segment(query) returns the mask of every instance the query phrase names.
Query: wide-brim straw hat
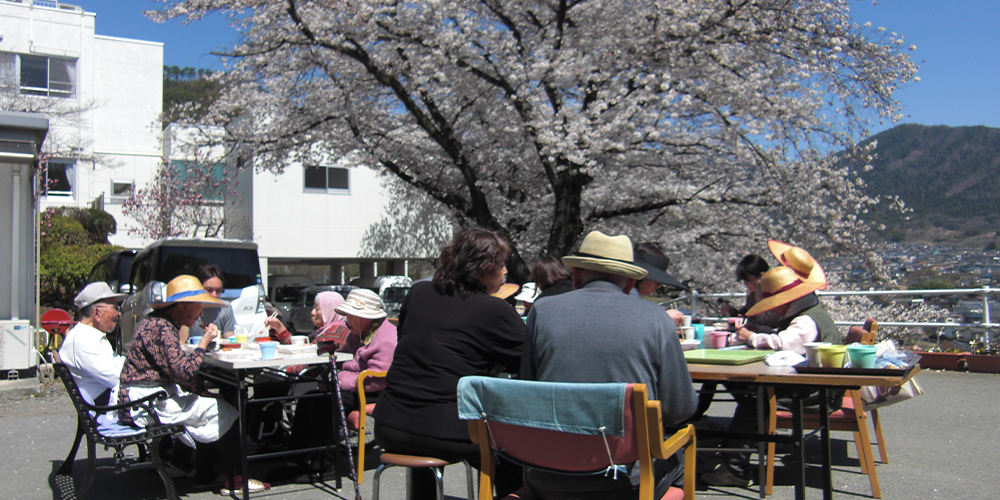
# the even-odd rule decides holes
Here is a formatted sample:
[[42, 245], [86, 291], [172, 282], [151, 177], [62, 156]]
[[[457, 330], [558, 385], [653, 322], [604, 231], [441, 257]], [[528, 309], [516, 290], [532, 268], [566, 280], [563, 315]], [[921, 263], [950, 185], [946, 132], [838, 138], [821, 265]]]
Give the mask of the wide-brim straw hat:
[[345, 301], [335, 308], [336, 313], [353, 316], [365, 319], [381, 319], [387, 316], [381, 298], [374, 292], [368, 289], [359, 288], [350, 291]]
[[221, 307], [227, 304], [225, 302], [212, 296], [205, 291], [200, 281], [197, 277], [189, 275], [181, 275], [176, 277], [167, 283], [164, 301], [151, 304], [152, 309], [162, 309], [178, 303], [199, 303], [206, 307]]
[[817, 261], [804, 249], [775, 240], [769, 240], [768, 245], [770, 250], [776, 259], [784, 266], [792, 268], [805, 282], [814, 283], [820, 283], [823, 285], [819, 289], [826, 288], [827, 283], [827, 279], [823, 270]]
[[634, 265], [631, 239], [624, 235], [609, 236], [597, 231], [592, 231], [584, 239], [578, 252], [572, 255], [563, 257], [562, 261], [565, 266], [604, 272], [633, 279], [642, 279], [647, 275], [647, 271], [641, 267]]
[[516, 293], [517, 293], [520, 288], [520, 286], [514, 283], [504, 283], [498, 290], [490, 295], [501, 299], [506, 299]]
[[636, 265], [646, 270], [647, 274], [644, 279], [652, 281], [664, 285], [688, 291], [688, 287], [684, 285], [677, 279], [666, 272], [668, 268], [670, 261], [668, 257], [637, 251], [634, 254], [634, 261]]
[[746, 316], [753, 316], [770, 310], [793, 301], [825, 287], [825, 282], [807, 281], [803, 279], [799, 272], [789, 266], [779, 266], [769, 270], [761, 276], [760, 285], [765, 298], [756, 303], [746, 314]]

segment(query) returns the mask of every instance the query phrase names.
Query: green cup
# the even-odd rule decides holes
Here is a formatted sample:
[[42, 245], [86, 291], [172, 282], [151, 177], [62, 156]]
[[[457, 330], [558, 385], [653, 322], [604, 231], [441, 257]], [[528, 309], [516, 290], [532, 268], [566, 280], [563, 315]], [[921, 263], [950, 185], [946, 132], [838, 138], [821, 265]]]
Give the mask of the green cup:
[[847, 347], [847, 352], [852, 368], [875, 368], [876, 353], [877, 349], [876, 346], [860, 344], [852, 344]]

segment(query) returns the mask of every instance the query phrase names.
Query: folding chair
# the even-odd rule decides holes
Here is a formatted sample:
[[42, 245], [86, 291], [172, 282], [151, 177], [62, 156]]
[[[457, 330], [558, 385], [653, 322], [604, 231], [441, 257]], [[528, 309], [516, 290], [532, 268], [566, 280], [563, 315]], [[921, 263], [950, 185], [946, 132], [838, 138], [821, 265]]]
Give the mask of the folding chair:
[[[599, 384], [559, 383], [513, 380], [488, 377], [463, 377], [458, 384], [459, 417], [468, 421], [471, 439], [480, 445], [481, 457], [479, 500], [493, 500], [495, 453], [526, 467], [576, 474], [602, 474], [615, 471], [619, 466], [636, 462], [640, 472], [640, 500], [653, 500], [655, 485], [652, 459], [667, 459], [681, 449], [685, 450], [684, 490], [672, 487], [661, 499], [695, 499], [695, 466], [696, 444], [694, 427], [690, 425], [664, 440], [660, 401], [649, 401], [646, 385], [617, 383]], [[526, 486], [505, 500], [536, 498]]]

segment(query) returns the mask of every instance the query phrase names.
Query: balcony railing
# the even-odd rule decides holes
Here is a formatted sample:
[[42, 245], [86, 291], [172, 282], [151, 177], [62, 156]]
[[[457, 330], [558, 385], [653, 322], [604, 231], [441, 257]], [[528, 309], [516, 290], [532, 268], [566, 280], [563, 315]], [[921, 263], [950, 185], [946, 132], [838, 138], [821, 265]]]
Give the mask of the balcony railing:
[[[840, 291], [817, 291], [817, 296], [915, 296], [920, 297], [954, 295], [966, 295], [979, 296], [982, 301], [983, 314], [981, 322], [975, 323], [945, 322], [919, 322], [879, 321], [879, 326], [906, 327], [977, 327], [991, 329], [1000, 328], [1000, 323], [991, 322], [991, 297], [1000, 296], [1000, 288], [983, 287], [971, 289], [896, 290]], [[692, 311], [698, 311], [699, 302], [707, 299], [730, 298], [737, 298], [741, 299], [746, 296], [746, 292], [706, 293], [693, 291], [689, 294], [663, 303], [668, 304], [682, 304], [690, 307]], [[863, 321], [835, 321], [837, 325], [846, 326], [861, 326]], [[708, 316], [702, 316], [706, 320], [724, 320], [727, 318]]]

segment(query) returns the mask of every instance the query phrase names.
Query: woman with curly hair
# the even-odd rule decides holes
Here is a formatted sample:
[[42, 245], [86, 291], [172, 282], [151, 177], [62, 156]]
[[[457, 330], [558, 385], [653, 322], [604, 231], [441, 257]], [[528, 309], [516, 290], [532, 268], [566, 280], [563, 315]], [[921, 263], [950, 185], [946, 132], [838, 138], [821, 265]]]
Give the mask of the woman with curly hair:
[[[386, 379], [386, 388], [380, 397], [373, 416], [378, 423], [375, 429], [375, 440], [387, 452], [428, 456], [449, 460], [465, 460], [475, 466], [479, 466], [479, 447], [470, 440], [466, 423], [458, 420], [457, 399], [457, 379], [471, 375], [489, 375], [498, 367], [515, 374], [519, 369], [524, 335], [524, 322], [505, 300], [490, 296], [504, 284], [506, 273], [505, 262], [510, 252], [508, 243], [496, 233], [480, 228], [466, 228], [457, 233], [440, 255], [438, 269], [432, 281], [415, 283], [404, 300], [399, 317], [397, 349]], [[412, 498], [435, 498], [435, 485], [430, 469], [413, 470], [413, 481], [409, 491]], [[503, 496], [520, 486], [520, 469], [502, 465], [498, 469], [497, 494]]]

